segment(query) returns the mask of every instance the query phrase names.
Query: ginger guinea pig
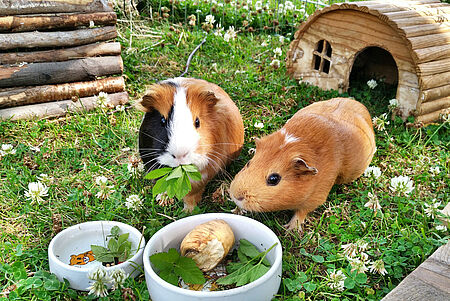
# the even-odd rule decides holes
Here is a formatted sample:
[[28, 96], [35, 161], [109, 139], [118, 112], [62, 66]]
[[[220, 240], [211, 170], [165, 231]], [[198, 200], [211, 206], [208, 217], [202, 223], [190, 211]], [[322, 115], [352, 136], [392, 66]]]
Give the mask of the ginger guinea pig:
[[139, 152], [147, 171], [165, 166], [174, 167], [187, 164], [193, 164], [198, 167], [202, 175], [202, 181], [191, 181], [192, 190], [184, 199], [185, 210], [191, 211], [201, 199], [207, 182], [211, 179], [229, 163], [238, 156], [242, 148], [244, 133], [243, 121], [238, 109], [227, 93], [218, 86], [203, 80], [187, 78], [176, 78], [163, 81], [151, 86], [137, 106], [145, 113], [139, 132]]
[[298, 111], [285, 125], [282, 129], [256, 141], [256, 151], [254, 156], [235, 177], [230, 186], [230, 194], [233, 201], [243, 210], [261, 212], [284, 210], [295, 210], [294, 216], [286, 226], [290, 229], [296, 229], [300, 231], [307, 214], [325, 202], [331, 189], [334, 184], [351, 182], [362, 174], [370, 163], [376, 149], [371, 117], [365, 106], [355, 100], [344, 98], [336, 98], [326, 101], [317, 102]]

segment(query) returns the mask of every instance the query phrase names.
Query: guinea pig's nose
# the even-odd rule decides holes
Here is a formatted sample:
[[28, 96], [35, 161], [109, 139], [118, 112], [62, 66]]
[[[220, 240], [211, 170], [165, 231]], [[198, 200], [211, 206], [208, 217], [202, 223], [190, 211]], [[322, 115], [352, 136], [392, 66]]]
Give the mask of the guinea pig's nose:
[[242, 196], [235, 198], [239, 201], [243, 201], [244, 199], [244, 197]]

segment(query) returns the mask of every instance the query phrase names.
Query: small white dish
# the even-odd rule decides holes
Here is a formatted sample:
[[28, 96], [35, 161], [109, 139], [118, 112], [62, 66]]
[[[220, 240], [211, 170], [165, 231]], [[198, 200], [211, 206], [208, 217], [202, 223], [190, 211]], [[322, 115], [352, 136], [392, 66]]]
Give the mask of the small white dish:
[[[121, 268], [131, 277], [135, 277], [141, 273], [142, 259], [143, 251], [145, 244], [145, 240], [137, 229], [124, 223], [113, 221], [94, 221], [78, 224], [70, 227], [57, 234], [51, 241], [49, 245], [48, 252], [50, 272], [55, 274], [61, 282], [65, 278], [70, 282], [70, 287], [77, 290], [88, 291], [88, 287], [92, 284], [92, 280], [88, 279], [87, 275], [91, 271], [102, 264], [97, 261], [89, 261], [89, 257], [82, 255], [91, 250], [91, 245], [107, 246], [107, 238], [113, 226], [118, 226], [120, 230], [120, 234], [129, 233], [129, 240], [132, 246], [130, 249], [136, 253], [127, 261], [111, 267], [106, 267], [108, 271]], [[80, 264], [70, 265], [72, 256], [79, 258], [78, 262], [85, 260], [86, 264]]]
[[[250, 218], [238, 215], [223, 213], [211, 213], [196, 215], [181, 219], [166, 226], [154, 234], [150, 239], [144, 250], [143, 258], [145, 275], [148, 290], [153, 301], [169, 301], [174, 300], [183, 301], [206, 300], [235, 301], [258, 301], [271, 300], [278, 290], [281, 282], [282, 264], [282, 248], [279, 240], [273, 231], [263, 224]], [[179, 249], [182, 240], [195, 226], [214, 219], [221, 219], [227, 222], [232, 229], [235, 236], [236, 245], [242, 237], [249, 241], [262, 251], [266, 250], [276, 243], [278, 244], [268, 253], [266, 257], [272, 265], [268, 272], [258, 279], [246, 285], [229, 290], [208, 292], [196, 291], [181, 288], [168, 283], [159, 277], [154, 270], [149, 258], [153, 254], [161, 252], [166, 252], [171, 248]]]

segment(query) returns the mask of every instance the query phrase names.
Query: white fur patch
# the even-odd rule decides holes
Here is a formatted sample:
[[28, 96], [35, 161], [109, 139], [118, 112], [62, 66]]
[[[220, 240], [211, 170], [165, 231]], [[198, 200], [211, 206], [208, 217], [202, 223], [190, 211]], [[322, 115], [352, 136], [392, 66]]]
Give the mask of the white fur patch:
[[204, 168], [207, 163], [207, 158], [204, 156], [195, 152], [200, 142], [200, 136], [195, 128], [192, 114], [187, 104], [186, 93], [186, 89], [183, 87], [178, 87], [174, 95], [173, 114], [169, 126], [169, 142], [165, 153], [158, 158], [159, 163], [167, 166], [174, 167], [184, 164], [194, 164], [200, 169]]
[[285, 136], [285, 141], [284, 145], [287, 145], [285, 144], [296, 142], [300, 140], [300, 139], [286, 132], [286, 131], [283, 127], [280, 132]]

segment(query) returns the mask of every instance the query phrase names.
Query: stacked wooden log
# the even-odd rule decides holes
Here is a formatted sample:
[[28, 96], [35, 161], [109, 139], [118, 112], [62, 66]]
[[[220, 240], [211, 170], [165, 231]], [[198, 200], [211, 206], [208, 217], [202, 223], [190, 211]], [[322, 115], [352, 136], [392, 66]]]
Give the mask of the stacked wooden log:
[[50, 0], [46, 1], [24, 0], [0, 0], [0, 119], [9, 119], [13, 120], [64, 115], [68, 111], [78, 111], [96, 107], [95, 96], [102, 92], [108, 93], [111, 106], [127, 103], [128, 99], [122, 74], [123, 68], [120, 43], [111, 41], [117, 37], [116, 26], [117, 16], [105, 0]]

